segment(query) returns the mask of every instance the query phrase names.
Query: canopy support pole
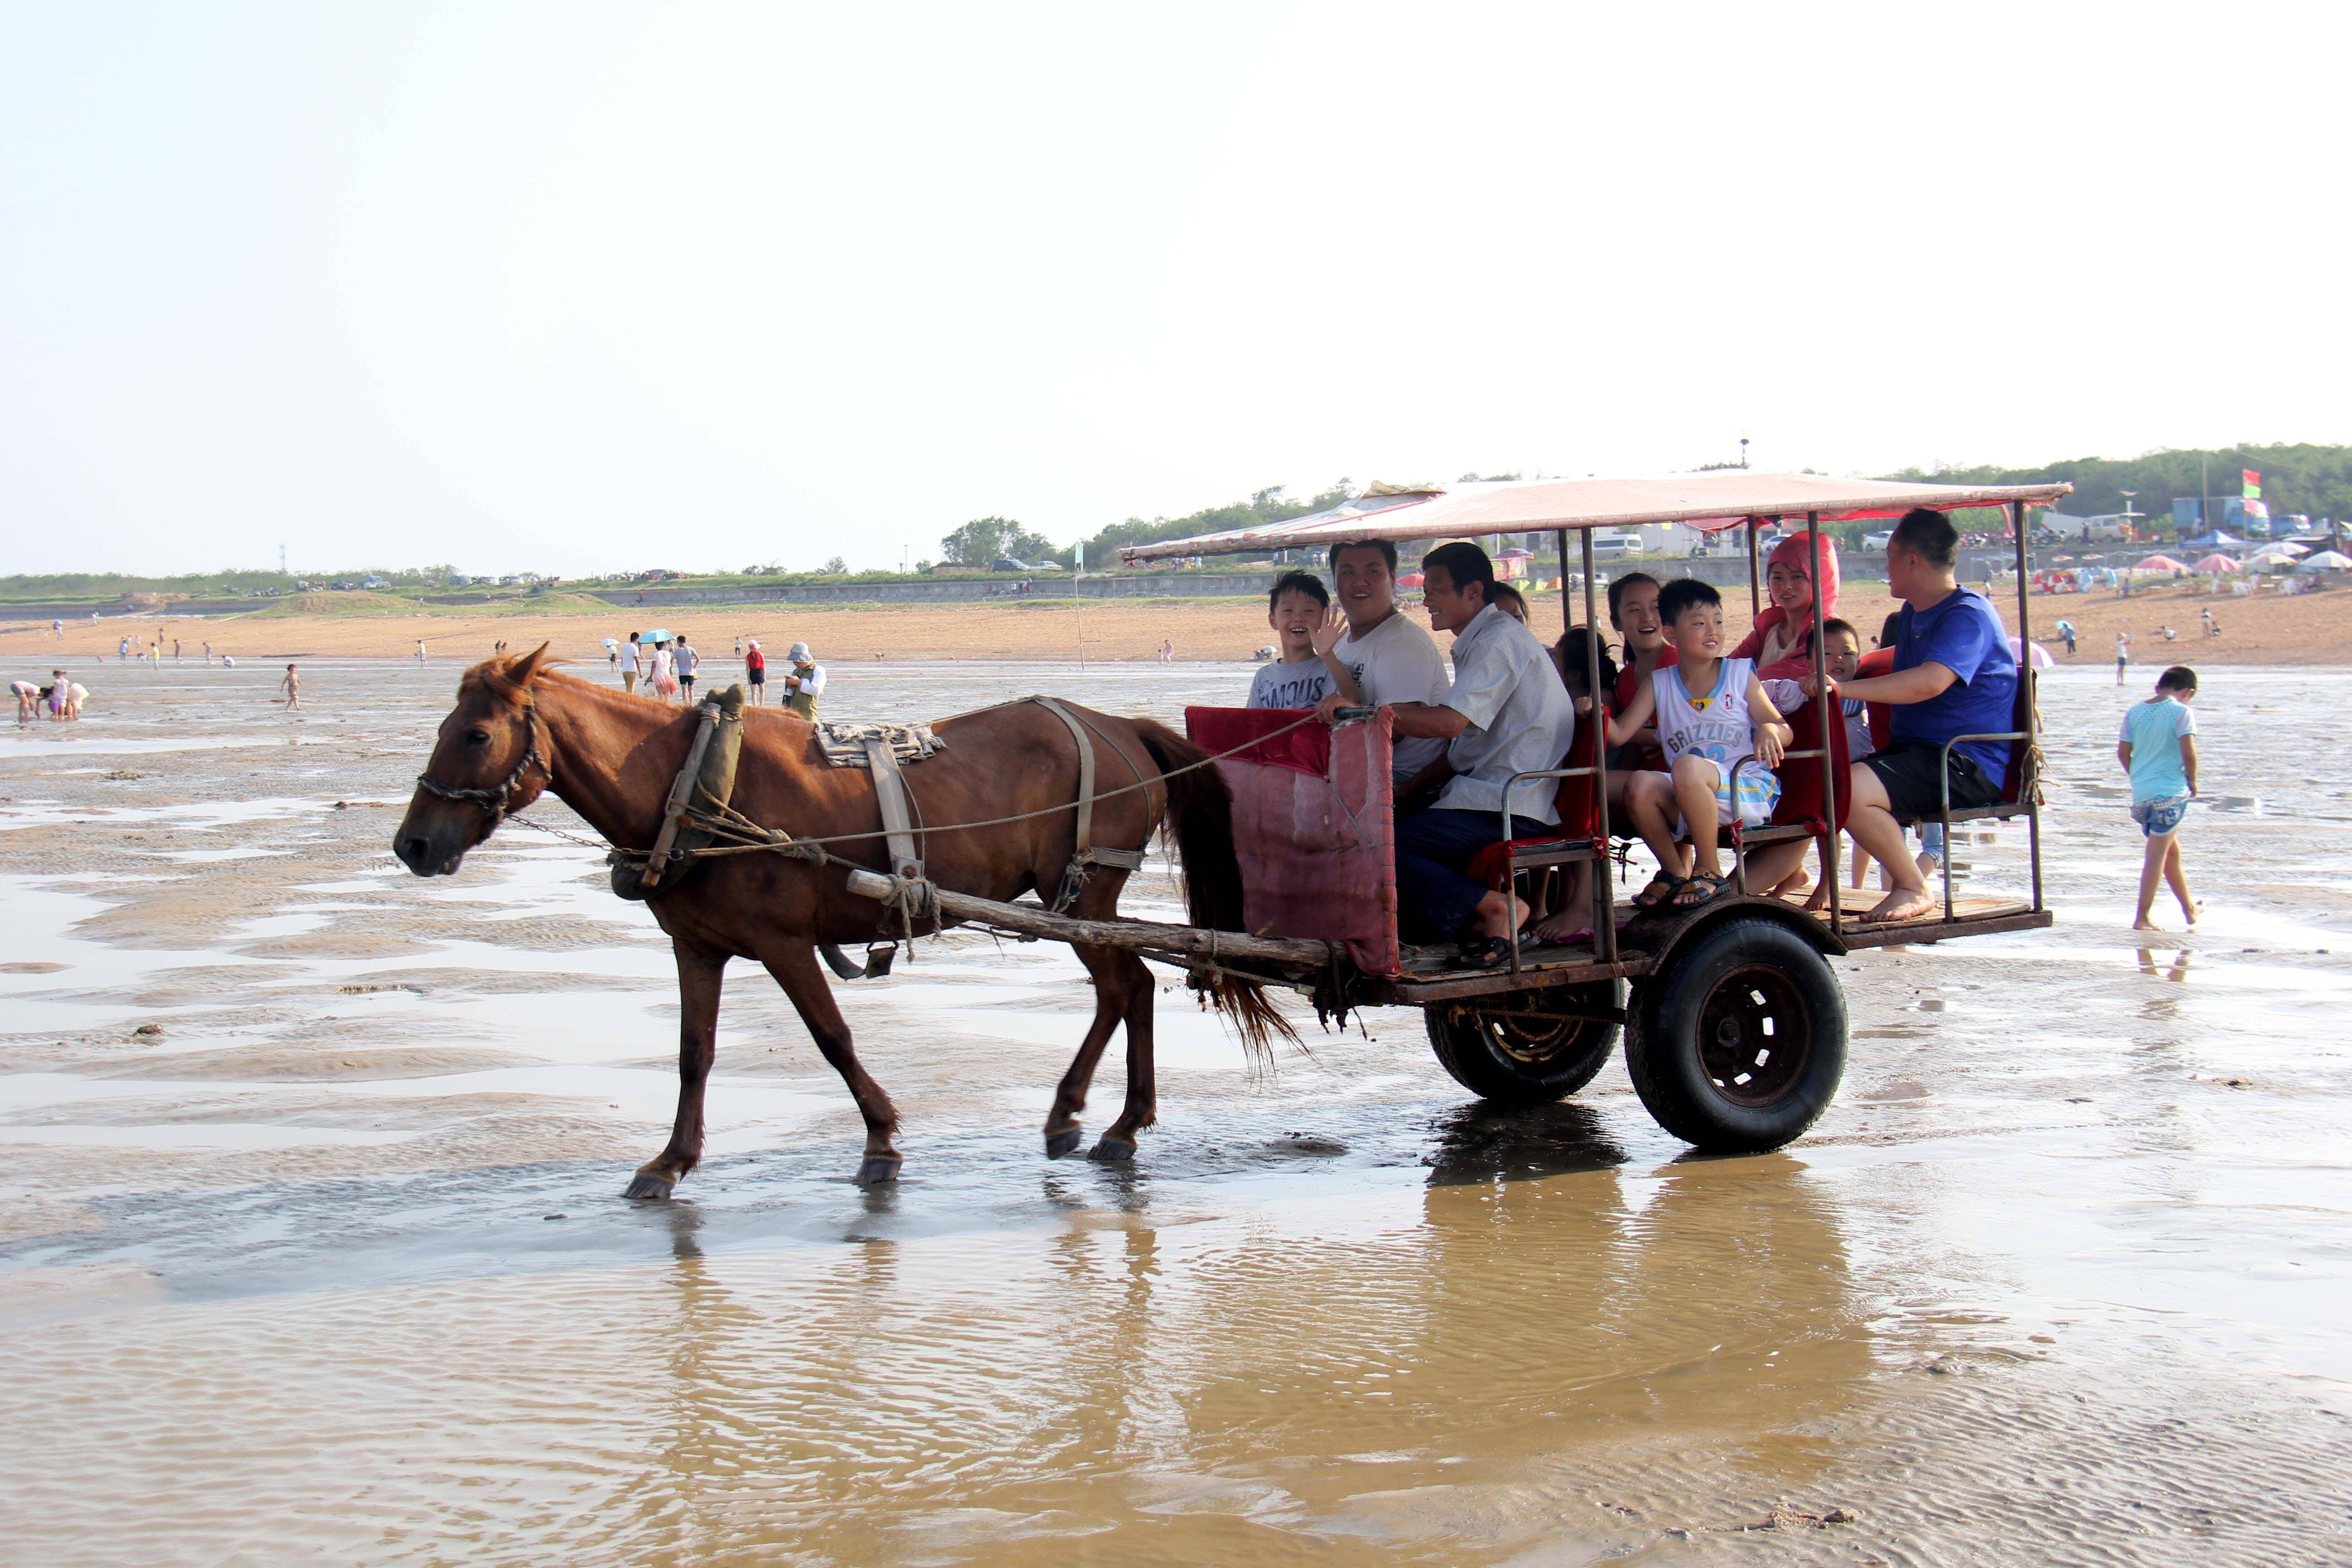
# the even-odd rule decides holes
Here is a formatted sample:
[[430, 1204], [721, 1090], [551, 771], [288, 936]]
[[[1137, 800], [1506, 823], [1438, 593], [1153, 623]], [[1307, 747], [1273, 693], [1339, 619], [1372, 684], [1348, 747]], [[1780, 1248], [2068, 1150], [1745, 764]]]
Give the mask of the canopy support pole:
[[1760, 617], [1761, 605], [1758, 547], [1759, 520], [1751, 516], [1746, 521], [1748, 558], [1751, 594], [1751, 619]]
[[[2026, 754], [2021, 765], [2029, 765], [2038, 745], [2038, 695], [2032, 657], [2032, 647], [2029, 595], [2026, 502], [2019, 500], [2011, 502], [2010, 512], [2015, 544], [2019, 615], [2020, 677], [2025, 697]], [[2033, 910], [2039, 913], [2043, 905], [2039, 805], [2027, 799]], [[2026, 781], [2029, 793], [2034, 781]]]
[[[1608, 799], [1607, 733], [1604, 727], [1595, 744], [1598, 837], [1594, 879], [1596, 952], [1602, 963], [1614, 963], [1618, 957], [1612, 863], [1608, 848], [1612, 839]], [[1595, 595], [1595, 577], [1591, 529], [1580, 530], [1586, 616], [1588, 689], [1591, 695], [1591, 721], [1605, 725], [1607, 706], [1615, 692], [1602, 692], [1600, 678], [1600, 648]], [[1567, 531], [1559, 531], [1560, 547], [1565, 559]]]
[[1808, 536], [1811, 551], [1810, 574], [1814, 594], [1811, 659], [1816, 686], [1817, 718], [1820, 728], [1825, 837], [1819, 841], [1822, 876], [1827, 888], [1831, 932], [1837, 933], [1842, 920], [1843, 852], [1838, 826], [1839, 781], [1836, 777], [1831, 724], [1843, 722], [1842, 700], [1833, 698], [1826, 669], [1824, 622], [1825, 608], [1819, 587], [1822, 581], [1819, 512], [1808, 513]]

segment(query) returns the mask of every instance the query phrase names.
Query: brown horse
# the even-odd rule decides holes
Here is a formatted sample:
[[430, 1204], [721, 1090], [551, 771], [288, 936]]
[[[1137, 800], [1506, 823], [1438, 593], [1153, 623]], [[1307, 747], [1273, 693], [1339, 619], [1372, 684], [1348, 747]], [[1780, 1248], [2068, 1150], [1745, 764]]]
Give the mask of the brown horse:
[[[616, 847], [649, 850], [698, 724], [694, 710], [605, 689], [550, 669], [545, 646], [525, 656], [493, 658], [468, 669], [394, 842], [397, 857], [418, 876], [447, 875], [510, 814], [551, 790]], [[674, 944], [682, 1005], [678, 1111], [668, 1146], [636, 1172], [626, 1195], [661, 1199], [699, 1162], [723, 970], [730, 957], [757, 961], [775, 978], [856, 1101], [867, 1129], [859, 1182], [890, 1181], [901, 1165], [893, 1102], [860, 1064], [815, 952], [816, 944], [865, 942], [883, 935], [884, 906], [845, 889], [848, 868], [754, 852], [711, 858], [650, 894], [646, 903]], [[1059, 887], [1076, 846], [1075, 811], [1079, 782], [1078, 749], [1068, 729], [1045, 707], [1020, 701], [938, 723], [945, 750], [905, 773], [930, 879], [941, 888], [998, 900]], [[1200, 749], [1155, 721], [1098, 714], [1071, 706], [1098, 739], [1094, 841], [1104, 847], [1140, 847], [1164, 822], [1179, 847], [1192, 924], [1241, 930], [1241, 879], [1231, 839], [1231, 797], [1214, 767], [1175, 772], [1206, 759]], [[824, 763], [811, 722], [778, 709], [747, 709], [732, 806], [756, 823], [804, 838], [866, 835], [828, 847], [835, 855], [875, 869], [888, 868], [873, 775]], [[1092, 1074], [1115, 1026], [1126, 1026], [1127, 1089], [1124, 1109], [1090, 1152], [1097, 1160], [1132, 1159], [1139, 1131], [1155, 1121], [1151, 974], [1133, 952], [1077, 945], [1096, 988], [1096, 1016], [1061, 1083], [1043, 1132], [1050, 1158], [1075, 1151]], [[1069, 912], [1087, 920], [1112, 918], [1128, 873], [1097, 866]], [[1237, 988], [1220, 1004], [1263, 1018], [1266, 1005], [1255, 988]], [[941, 828], [1043, 810], [1045, 815], [971, 832]]]

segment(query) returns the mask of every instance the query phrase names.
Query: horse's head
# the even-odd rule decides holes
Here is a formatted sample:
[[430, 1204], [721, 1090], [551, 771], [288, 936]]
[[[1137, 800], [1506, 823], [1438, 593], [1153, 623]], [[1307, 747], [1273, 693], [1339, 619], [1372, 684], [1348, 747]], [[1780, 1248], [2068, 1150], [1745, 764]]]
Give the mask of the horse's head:
[[440, 725], [437, 742], [394, 837], [394, 853], [415, 875], [453, 875], [467, 850], [488, 838], [506, 815], [534, 801], [551, 778], [541, 726], [530, 688], [547, 657], [546, 643], [535, 651], [517, 657], [495, 658], [471, 668], [461, 681], [456, 705]]

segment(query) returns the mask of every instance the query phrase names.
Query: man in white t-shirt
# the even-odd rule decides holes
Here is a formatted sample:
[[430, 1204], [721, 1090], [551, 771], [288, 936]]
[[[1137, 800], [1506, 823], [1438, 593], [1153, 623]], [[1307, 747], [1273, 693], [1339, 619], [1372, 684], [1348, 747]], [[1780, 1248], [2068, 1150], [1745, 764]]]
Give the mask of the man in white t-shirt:
[[[1349, 627], [1333, 649], [1333, 658], [1350, 670], [1367, 705], [1442, 704], [1451, 685], [1445, 660], [1429, 632], [1397, 610], [1394, 601], [1396, 549], [1389, 541], [1334, 544], [1328, 556], [1340, 605]], [[1438, 737], [1397, 738], [1392, 752], [1392, 780], [1402, 785], [1445, 753], [1447, 742]], [[1318, 711], [1327, 723], [1343, 701], [1336, 693], [1323, 700]]]

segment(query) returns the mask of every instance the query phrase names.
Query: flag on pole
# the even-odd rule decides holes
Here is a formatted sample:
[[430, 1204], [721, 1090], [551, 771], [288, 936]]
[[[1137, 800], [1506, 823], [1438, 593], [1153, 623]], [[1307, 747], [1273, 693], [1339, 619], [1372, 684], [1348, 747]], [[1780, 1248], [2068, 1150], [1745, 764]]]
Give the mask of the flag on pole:
[[2250, 469], [2242, 469], [2243, 499], [2251, 500], [2261, 498], [2261, 476], [2259, 471]]

